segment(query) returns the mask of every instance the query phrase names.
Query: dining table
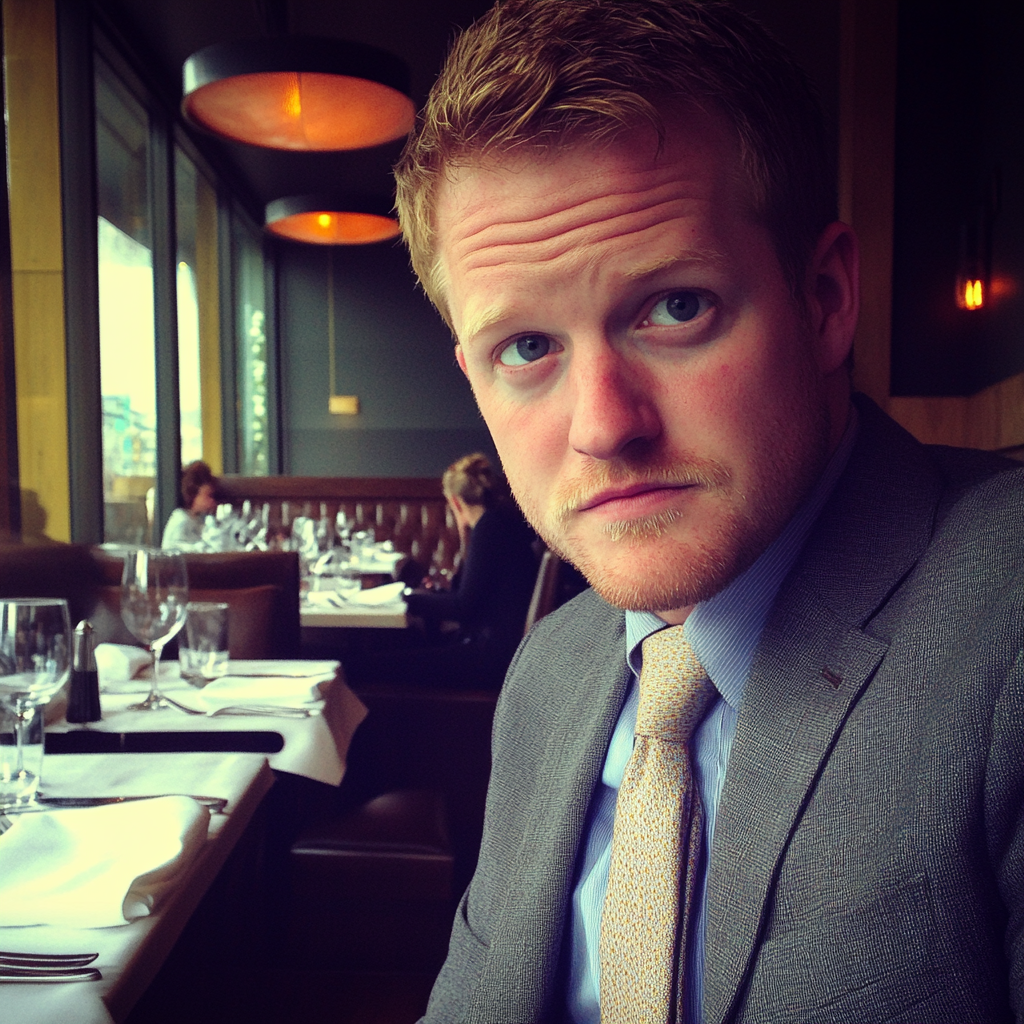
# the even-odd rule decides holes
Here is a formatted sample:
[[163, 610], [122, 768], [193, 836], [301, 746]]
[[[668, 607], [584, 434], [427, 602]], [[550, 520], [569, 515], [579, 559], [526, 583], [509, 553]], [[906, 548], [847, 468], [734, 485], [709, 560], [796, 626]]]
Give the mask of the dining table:
[[[149, 688], [147, 678], [109, 681], [101, 695], [101, 720], [78, 724], [68, 723], [59, 703], [47, 717], [46, 736], [47, 750], [105, 750], [172, 749], [188, 743], [202, 751], [204, 738], [227, 740], [257, 737], [270, 738], [270, 744], [239, 744], [244, 749], [264, 750], [273, 770], [301, 776], [329, 786], [339, 786], [345, 771], [345, 760], [353, 734], [368, 712], [346, 683], [339, 662], [330, 660], [229, 661], [227, 675], [199, 690], [182, 679], [175, 660], [161, 665], [160, 686], [168, 698], [196, 713], [189, 713], [173, 705], [149, 712], [128, 709]], [[226, 708], [230, 713], [212, 713]]]
[[337, 604], [303, 602], [300, 608], [300, 623], [303, 628], [369, 629], [405, 629], [408, 625], [408, 616], [404, 600], [375, 606], [351, 603]]
[[318, 585], [304, 592], [300, 604], [300, 623], [303, 628], [366, 629], [405, 629], [408, 624], [407, 607], [404, 599], [405, 585], [398, 580], [365, 589], [345, 590], [330, 585], [332, 581], [328, 578], [315, 581]]
[[[172, 753], [168, 754], [87, 754], [47, 755], [43, 766], [46, 797], [154, 796], [161, 794], [195, 794], [227, 800], [222, 810], [209, 815], [205, 838], [190, 847], [191, 857], [160, 893], [150, 912], [118, 924], [99, 927], [48, 923], [0, 927], [0, 949], [7, 953], [97, 953], [91, 966], [99, 971], [99, 980], [55, 983], [27, 983], [0, 979], [0, 1019], [9, 1024], [116, 1024], [124, 1020], [161, 967], [186, 924], [237, 844], [274, 779], [265, 757], [256, 754]], [[88, 816], [111, 810], [107, 807], [61, 811], [63, 815]], [[158, 804], [152, 800], [115, 805], [124, 808]], [[11, 821], [26, 820], [30, 815], [8, 814]], [[12, 828], [0, 840], [15, 834]]]

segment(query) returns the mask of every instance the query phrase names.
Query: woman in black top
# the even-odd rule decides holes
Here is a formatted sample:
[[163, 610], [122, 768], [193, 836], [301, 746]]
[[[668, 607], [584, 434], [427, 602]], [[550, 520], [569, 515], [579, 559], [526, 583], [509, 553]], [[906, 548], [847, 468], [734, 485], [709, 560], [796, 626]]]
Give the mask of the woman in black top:
[[498, 686], [522, 636], [526, 615], [537, 572], [537, 559], [533, 548], [534, 534], [507, 495], [502, 482], [485, 456], [478, 453], [458, 459], [443, 475], [443, 490], [459, 529], [463, 554], [462, 563], [449, 591], [417, 590], [406, 596], [409, 612], [435, 622], [445, 620], [459, 622], [458, 642], [473, 646], [480, 669], [487, 674], [491, 685]]
[[[526, 616], [539, 563], [533, 547], [535, 536], [506, 492], [503, 482], [484, 455], [478, 453], [458, 459], [443, 475], [443, 490], [459, 529], [464, 558], [449, 590], [416, 589], [405, 596], [410, 614], [423, 618], [434, 640], [404, 650], [369, 652], [346, 663], [346, 669], [356, 682], [403, 682], [415, 685], [479, 689], [499, 687], [524, 630]], [[458, 622], [457, 633], [438, 636], [437, 625], [443, 621]]]

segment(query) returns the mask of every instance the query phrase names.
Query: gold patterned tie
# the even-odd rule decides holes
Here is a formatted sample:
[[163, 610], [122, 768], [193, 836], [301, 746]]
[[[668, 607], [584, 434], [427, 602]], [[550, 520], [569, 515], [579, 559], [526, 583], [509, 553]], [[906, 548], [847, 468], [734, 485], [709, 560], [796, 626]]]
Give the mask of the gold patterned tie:
[[608, 885], [603, 909], [600, 940], [600, 1003], [602, 1024], [666, 1024], [684, 1020], [686, 947], [699, 865], [703, 813], [686, 746], [717, 693], [684, 637], [682, 625], [656, 631], [644, 641], [634, 750], [627, 764], [617, 798]]

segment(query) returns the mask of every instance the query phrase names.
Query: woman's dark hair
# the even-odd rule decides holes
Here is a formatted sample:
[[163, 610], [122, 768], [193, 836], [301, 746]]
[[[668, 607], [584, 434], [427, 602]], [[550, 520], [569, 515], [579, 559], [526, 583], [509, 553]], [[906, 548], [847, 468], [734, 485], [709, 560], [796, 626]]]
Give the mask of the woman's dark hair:
[[201, 460], [196, 460], [184, 467], [181, 478], [181, 495], [185, 509], [191, 509], [201, 487], [205, 485], [212, 485], [216, 491], [217, 479], [213, 474], [210, 466]]

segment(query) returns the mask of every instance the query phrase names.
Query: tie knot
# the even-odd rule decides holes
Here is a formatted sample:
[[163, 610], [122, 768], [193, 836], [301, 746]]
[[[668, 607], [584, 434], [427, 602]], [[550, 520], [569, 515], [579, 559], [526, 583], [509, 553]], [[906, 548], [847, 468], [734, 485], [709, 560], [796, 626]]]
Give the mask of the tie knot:
[[647, 637], [642, 644], [643, 661], [639, 683], [640, 692], [635, 733], [686, 744], [706, 713], [717, 693], [714, 686], [684, 636], [682, 625], [659, 630]]

